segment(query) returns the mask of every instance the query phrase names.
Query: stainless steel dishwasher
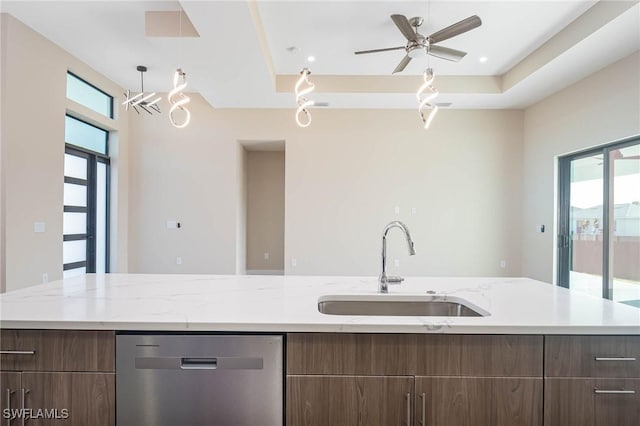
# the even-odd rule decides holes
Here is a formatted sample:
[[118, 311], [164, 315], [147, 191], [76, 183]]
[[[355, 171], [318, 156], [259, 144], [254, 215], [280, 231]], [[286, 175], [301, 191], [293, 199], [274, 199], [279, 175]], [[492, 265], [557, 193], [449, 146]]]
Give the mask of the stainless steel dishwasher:
[[240, 425], [283, 426], [283, 337], [279, 335], [215, 335], [119, 334], [116, 338], [116, 409], [118, 426], [139, 426], [143, 425], [164, 426], [188, 425], [207, 426], [211, 425], [228, 426]]

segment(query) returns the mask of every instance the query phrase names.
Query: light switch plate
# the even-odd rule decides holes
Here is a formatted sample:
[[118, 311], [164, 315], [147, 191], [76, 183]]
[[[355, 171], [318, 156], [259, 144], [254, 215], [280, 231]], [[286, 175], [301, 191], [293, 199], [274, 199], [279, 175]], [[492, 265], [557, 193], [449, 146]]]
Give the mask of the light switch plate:
[[35, 233], [44, 233], [46, 230], [46, 226], [45, 222], [34, 222], [33, 228]]
[[176, 229], [178, 228], [177, 221], [173, 220], [168, 220], [166, 223], [167, 230], [168, 229]]

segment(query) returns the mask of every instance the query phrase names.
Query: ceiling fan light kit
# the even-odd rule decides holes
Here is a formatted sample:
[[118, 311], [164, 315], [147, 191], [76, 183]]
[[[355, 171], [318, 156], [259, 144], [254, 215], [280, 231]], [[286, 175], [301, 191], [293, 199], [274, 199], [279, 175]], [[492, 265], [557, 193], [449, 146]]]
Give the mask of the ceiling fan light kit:
[[315, 85], [309, 81], [309, 76], [311, 73], [309, 69], [305, 67], [300, 72], [301, 76], [296, 83], [294, 88], [296, 99], [297, 108], [295, 118], [296, 122], [299, 127], [308, 127], [311, 123], [311, 115], [308, 109], [309, 107], [314, 105], [314, 101], [307, 99], [305, 96], [313, 92]]
[[462, 34], [480, 26], [482, 23], [481, 19], [476, 15], [471, 16], [432, 34], [428, 36], [424, 36], [418, 32], [418, 28], [423, 24], [424, 19], [420, 17], [414, 17], [410, 19], [403, 15], [397, 14], [393, 14], [391, 19], [407, 41], [405, 46], [358, 51], [354, 52], [356, 55], [405, 49], [405, 56], [397, 66], [392, 73], [402, 72], [411, 61], [413, 59], [429, 55], [443, 59], [456, 62], [460, 61], [466, 54], [466, 52], [440, 46], [436, 46], [436, 44]]
[[[414, 17], [410, 19], [403, 15], [393, 14], [391, 19], [407, 41], [405, 46], [358, 51], [354, 52], [356, 55], [405, 49], [405, 55], [393, 71], [392, 75], [404, 71], [412, 60], [430, 55], [442, 59], [457, 62], [466, 56], [467, 52], [436, 45], [441, 42], [462, 34], [482, 25], [482, 21], [477, 15], [473, 15], [436, 32], [428, 36], [424, 36], [418, 32], [419, 27], [424, 23], [424, 19], [420, 17]], [[427, 68], [423, 74], [424, 82], [420, 87], [416, 94], [419, 104], [418, 110], [425, 129], [428, 129], [438, 110], [438, 106], [430, 102], [438, 96], [438, 92], [433, 86], [434, 74], [432, 68]]]

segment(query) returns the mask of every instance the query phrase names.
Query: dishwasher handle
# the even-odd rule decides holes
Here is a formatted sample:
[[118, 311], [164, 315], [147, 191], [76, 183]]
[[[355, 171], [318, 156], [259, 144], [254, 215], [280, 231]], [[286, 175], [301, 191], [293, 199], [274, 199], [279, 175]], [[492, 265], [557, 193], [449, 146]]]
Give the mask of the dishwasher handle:
[[262, 370], [264, 367], [264, 361], [262, 357], [229, 357], [225, 356], [205, 357], [201, 356], [175, 357], [135, 357], [135, 369], [142, 370]]
[[217, 369], [218, 365], [217, 358], [198, 358], [185, 357], [181, 358], [180, 369], [193, 369], [212, 370]]

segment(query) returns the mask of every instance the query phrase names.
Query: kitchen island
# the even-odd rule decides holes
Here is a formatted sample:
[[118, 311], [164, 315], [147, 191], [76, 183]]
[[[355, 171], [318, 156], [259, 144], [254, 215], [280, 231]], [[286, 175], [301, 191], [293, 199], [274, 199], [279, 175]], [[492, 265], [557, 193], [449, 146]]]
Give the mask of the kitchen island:
[[[76, 277], [0, 295], [2, 386], [10, 397], [2, 400], [2, 407], [67, 407], [74, 424], [112, 425], [116, 423], [116, 340], [127, 335], [184, 335], [275, 334], [284, 337], [284, 417], [287, 425], [321, 425], [574, 426], [632, 426], [640, 416], [640, 309], [523, 278], [435, 278], [409, 277], [404, 284], [390, 286], [388, 295], [377, 293], [377, 278], [363, 277], [152, 275], [111, 274]], [[447, 301], [462, 300], [484, 316], [397, 316], [329, 315], [318, 312], [318, 302], [329, 295], [336, 299], [357, 295], [372, 300], [395, 298]], [[152, 356], [156, 348], [143, 345], [138, 356]], [[119, 417], [118, 424], [128, 424]]]
[[124, 330], [288, 332], [425, 333], [504, 334], [640, 334], [640, 309], [525, 278], [480, 278], [408, 277], [404, 283], [390, 286], [389, 295], [426, 296], [431, 294], [434, 299], [453, 297], [465, 299], [490, 315], [477, 317], [434, 317], [325, 315], [318, 311], [318, 299], [325, 295], [366, 294], [383, 298], [388, 295], [378, 295], [376, 277], [256, 276], [90, 274], [82, 276], [35, 286], [0, 295], [0, 319], [2, 328]]

